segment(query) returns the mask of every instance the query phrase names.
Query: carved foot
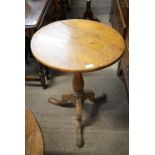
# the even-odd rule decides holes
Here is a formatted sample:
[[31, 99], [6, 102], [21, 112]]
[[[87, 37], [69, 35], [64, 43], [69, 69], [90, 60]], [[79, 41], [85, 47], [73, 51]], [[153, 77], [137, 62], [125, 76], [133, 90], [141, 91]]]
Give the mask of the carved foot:
[[51, 103], [55, 105], [66, 107], [72, 107], [76, 105], [74, 105], [75, 101], [75, 96], [72, 94], [65, 94], [67, 95], [62, 95], [61, 100], [56, 99], [52, 98], [51, 98], [48, 100], [50, 104]]

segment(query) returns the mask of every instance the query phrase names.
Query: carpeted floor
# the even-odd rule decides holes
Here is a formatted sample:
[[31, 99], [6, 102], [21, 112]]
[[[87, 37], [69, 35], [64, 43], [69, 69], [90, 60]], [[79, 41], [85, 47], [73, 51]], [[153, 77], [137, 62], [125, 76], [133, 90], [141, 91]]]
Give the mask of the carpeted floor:
[[[63, 94], [72, 91], [72, 74], [61, 73], [55, 71], [50, 73], [54, 73], [54, 77], [48, 81], [50, 87], [44, 90], [40, 87], [26, 86], [26, 91], [25, 98], [26, 106], [30, 108], [34, 113], [39, 122], [44, 136], [45, 146], [45, 155], [129, 155], [129, 128], [129, 113], [128, 102], [124, 84], [121, 80], [116, 74], [117, 70], [117, 63], [103, 70], [98, 71], [84, 74], [85, 85], [85, 89], [90, 89], [95, 91], [97, 97], [102, 96], [103, 92], [107, 94], [107, 101], [103, 100], [99, 100], [96, 105], [88, 101], [85, 102], [84, 107], [83, 115], [84, 135], [84, 147], [80, 148], [76, 148], [76, 121], [75, 108], [68, 108], [55, 106], [48, 103], [48, 98], [51, 97], [59, 98]], [[109, 13], [110, 1], [106, 0], [101, 1], [97, 0], [95, 6], [95, 2], [93, 2], [94, 6], [94, 10], [98, 8], [100, 9], [94, 13], [94, 16], [99, 18], [102, 22], [110, 24], [108, 18], [109, 20]], [[76, 10], [76, 4], [80, 9], [80, 3], [84, 3], [82, 1], [74, 1], [72, 8], [74, 8], [72, 15], [79, 14]], [[106, 4], [107, 6], [105, 10], [103, 9], [105, 8], [98, 4]], [[82, 11], [82, 5], [81, 8]]]
[[41, 126], [45, 140], [46, 152], [47, 155], [68, 154], [80, 154], [84, 155], [86, 154], [99, 155], [103, 154], [110, 155], [128, 155], [128, 104], [126, 95], [125, 88], [122, 82], [116, 75], [116, 70], [117, 64], [113, 66], [106, 69], [90, 73], [84, 74], [85, 82], [85, 89], [94, 89], [96, 96], [100, 96], [104, 93], [108, 94], [107, 95], [107, 101], [101, 101], [97, 103], [97, 106], [94, 106], [93, 103], [86, 101], [84, 105], [84, 137], [85, 143], [84, 147], [80, 149], [76, 147], [76, 138], [75, 133], [76, 117], [74, 108], [67, 108], [55, 106], [48, 103], [48, 97], [54, 97], [59, 98], [63, 93], [67, 92], [71, 92], [71, 86], [72, 74], [60, 74], [54, 77], [50, 82], [50, 87], [44, 91], [41, 87], [34, 87], [26, 86], [26, 105], [33, 111], [37, 118]]

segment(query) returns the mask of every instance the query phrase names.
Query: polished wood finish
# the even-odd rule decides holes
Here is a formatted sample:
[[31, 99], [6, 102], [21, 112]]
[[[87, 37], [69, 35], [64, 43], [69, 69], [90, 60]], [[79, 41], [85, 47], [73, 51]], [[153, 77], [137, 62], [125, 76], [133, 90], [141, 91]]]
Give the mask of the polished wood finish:
[[44, 16], [49, 5], [51, 0], [25, 0], [25, 27], [28, 28], [35, 28], [39, 26], [40, 26], [41, 23]]
[[25, 149], [26, 153], [24, 154], [29, 155], [44, 155], [44, 145], [42, 133], [37, 120], [31, 111], [27, 108], [25, 110], [25, 139], [26, 151]]
[[73, 79], [72, 83], [73, 89], [73, 94], [67, 94], [62, 96], [60, 100], [52, 98], [49, 99], [49, 102], [53, 104], [62, 106], [66, 106], [71, 103], [76, 107], [77, 125], [77, 147], [83, 147], [82, 116], [82, 107], [85, 100], [88, 99], [93, 102], [95, 102], [95, 95], [93, 91], [84, 91], [84, 82], [82, 74], [84, 72], [88, 72], [106, 67], [117, 61], [122, 54], [125, 47], [123, 38], [119, 33], [109, 26], [98, 22], [88, 20], [76, 19], [71, 20], [66, 20], [52, 23], [42, 28], [35, 33], [31, 41], [31, 46], [32, 52], [35, 58], [39, 61], [46, 66], [59, 70], [73, 73]]
[[102, 68], [106, 67], [117, 61], [122, 54], [125, 47], [124, 45], [124, 41], [122, 37], [119, 33], [109, 26], [102, 23], [97, 22], [88, 20], [77, 19], [68, 20], [60, 21], [49, 24], [41, 29], [35, 33], [31, 41], [31, 46], [32, 52], [35, 58], [40, 62], [46, 66], [59, 70], [69, 72], [88, 72]]

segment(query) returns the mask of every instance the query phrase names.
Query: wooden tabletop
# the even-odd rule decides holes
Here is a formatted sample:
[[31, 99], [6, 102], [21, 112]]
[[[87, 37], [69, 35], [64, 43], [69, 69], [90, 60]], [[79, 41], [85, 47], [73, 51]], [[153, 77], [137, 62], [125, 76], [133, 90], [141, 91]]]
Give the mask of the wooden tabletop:
[[35, 28], [40, 25], [40, 23], [42, 19], [45, 14], [46, 10], [47, 9], [49, 5], [51, 0], [25, 0], [25, 27], [28, 28]]
[[108, 66], [115, 62], [119, 59], [123, 52], [125, 47], [124, 41], [121, 35], [115, 30], [111, 27], [102, 23], [97, 22], [88, 20], [78, 19], [72, 19], [70, 20], [65, 20], [52, 23], [47, 25], [36, 32], [32, 38], [31, 42], [31, 46], [32, 52], [35, 58], [40, 62], [46, 66], [59, 70], [67, 72], [87, 72], [103, 68]]
[[31, 111], [27, 108], [26, 107], [25, 114], [25, 135], [26, 133], [25, 137], [27, 138], [25, 138], [26, 142], [25, 140], [26, 148], [26, 155], [43, 155], [44, 153], [44, 146], [42, 134], [38, 123], [35, 117]]

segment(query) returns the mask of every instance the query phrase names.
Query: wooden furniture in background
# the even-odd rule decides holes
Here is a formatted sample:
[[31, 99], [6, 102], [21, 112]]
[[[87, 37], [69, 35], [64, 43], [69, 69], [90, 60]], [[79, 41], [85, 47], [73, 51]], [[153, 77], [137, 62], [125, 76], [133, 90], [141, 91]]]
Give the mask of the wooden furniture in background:
[[[25, 35], [26, 45], [25, 54], [26, 60], [25, 60], [28, 65], [29, 63], [29, 59], [28, 59], [31, 52], [30, 51], [30, 47], [29, 49], [30, 44], [30, 40], [33, 34], [39, 29], [41, 25], [48, 8], [50, 4], [51, 0], [25, 0]], [[46, 74], [45, 74], [43, 70], [43, 65], [42, 67], [40, 63], [40, 67], [39, 74], [34, 76], [35, 75], [29, 75], [25, 77], [25, 80], [28, 81], [40, 81], [41, 83], [41, 85], [44, 89], [47, 88], [46, 81], [46, 76], [48, 77], [48, 71], [46, 68]]]
[[26, 149], [25, 152], [26, 155], [44, 155], [44, 147], [43, 136], [41, 130], [39, 126], [39, 124], [33, 113], [27, 108], [25, 110], [25, 146], [26, 144], [25, 149]]
[[124, 37], [125, 37], [128, 27], [129, 23], [128, 25], [129, 21], [129, 9], [128, 0], [112, 0], [111, 10], [110, 19], [111, 22], [113, 27]]
[[127, 91], [128, 95], [129, 93], [129, 32], [128, 30], [125, 38], [125, 49], [123, 54], [120, 60], [118, 68], [118, 74], [119, 76], [123, 76], [125, 84]]
[[123, 37], [125, 41], [125, 48], [126, 46], [124, 53], [121, 58], [119, 63], [118, 70], [118, 75], [123, 75], [125, 83], [125, 85], [127, 89], [127, 93], [129, 93], [129, 1], [127, 0], [112, 0], [111, 12], [110, 16], [110, 20], [112, 24], [112, 25]]
[[69, 72], [73, 73], [73, 94], [62, 95], [61, 101], [53, 98], [49, 98], [49, 102], [58, 105], [63, 106], [67, 105], [68, 101], [72, 102], [76, 106], [77, 120], [77, 146], [80, 147], [83, 145], [82, 124], [82, 109], [83, 103], [87, 98], [91, 101], [95, 102], [95, 95], [93, 91], [84, 91], [84, 82], [83, 78], [82, 73], [94, 71], [109, 66], [115, 62], [119, 59], [123, 52], [125, 47], [123, 38], [119, 33], [109, 26], [101, 23], [89, 20], [75, 19], [67, 20], [55, 22], [43, 27], [33, 35], [31, 42], [31, 46], [32, 52], [35, 58], [42, 64], [51, 68], [65, 72]]
[[60, 14], [59, 18], [54, 19], [56, 20], [61, 20], [66, 19], [66, 15], [65, 6], [65, 1], [63, 0], [52, 0], [52, 5], [54, 9], [54, 11], [60, 12], [58, 13]]
[[101, 22], [100, 21], [100, 20], [96, 18], [94, 18], [94, 15], [91, 9], [91, 0], [86, 0], [86, 9], [84, 13], [83, 14], [83, 19], [87, 19], [97, 21]]
[[68, 12], [71, 8], [71, 0], [52, 0], [52, 3], [51, 8], [53, 11], [54, 16], [53, 14], [50, 18], [51, 20], [52, 18], [52, 21], [62, 20], [66, 19], [66, 16], [67, 10]]
[[25, 28], [28, 29], [32, 28], [36, 28], [40, 27], [40, 26], [42, 22], [44, 17], [49, 5], [50, 5], [51, 0], [25, 0]]

